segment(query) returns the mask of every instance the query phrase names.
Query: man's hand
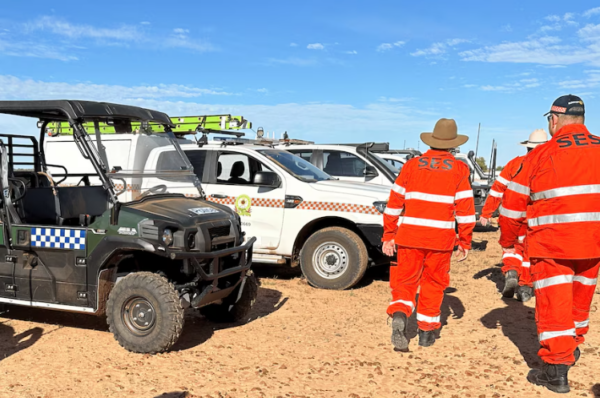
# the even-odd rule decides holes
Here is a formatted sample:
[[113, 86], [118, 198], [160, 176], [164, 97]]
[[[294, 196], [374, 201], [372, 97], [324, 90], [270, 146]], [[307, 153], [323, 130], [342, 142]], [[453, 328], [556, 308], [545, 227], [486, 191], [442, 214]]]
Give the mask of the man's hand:
[[456, 257], [458, 260], [458, 262], [461, 262], [467, 259], [469, 253], [469, 249], [465, 249], [459, 245], [457, 250], [456, 253]]
[[502, 248], [504, 254], [505, 253], [509, 253], [514, 254], [516, 253], [516, 249], [513, 247], [511, 248]]
[[479, 219], [480, 223], [483, 227], [487, 226], [489, 222], [489, 218], [481, 217]]
[[396, 252], [396, 246], [394, 240], [390, 240], [383, 243], [382, 249], [383, 253], [387, 255], [388, 256], [393, 257], [395, 252]]

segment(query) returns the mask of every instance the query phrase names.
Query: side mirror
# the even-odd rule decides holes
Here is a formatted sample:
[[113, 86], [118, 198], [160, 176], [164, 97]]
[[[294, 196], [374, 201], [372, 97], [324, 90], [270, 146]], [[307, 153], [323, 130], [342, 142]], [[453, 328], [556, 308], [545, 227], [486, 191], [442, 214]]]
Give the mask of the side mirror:
[[373, 178], [378, 176], [378, 172], [377, 171], [373, 166], [369, 165], [367, 165], [364, 171], [364, 174], [366, 178]]
[[253, 180], [253, 184], [264, 187], [277, 188], [281, 185], [281, 180], [278, 174], [270, 171], [258, 171], [254, 176]]
[[472, 160], [473, 162], [474, 160], [475, 154], [476, 153], [472, 150], [468, 152], [468, 158]]

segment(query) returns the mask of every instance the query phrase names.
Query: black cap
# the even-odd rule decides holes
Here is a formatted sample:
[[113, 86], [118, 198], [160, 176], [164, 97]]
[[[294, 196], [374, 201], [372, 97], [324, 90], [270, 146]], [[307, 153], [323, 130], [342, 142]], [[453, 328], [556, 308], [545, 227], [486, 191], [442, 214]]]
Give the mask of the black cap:
[[552, 105], [551, 110], [544, 115], [545, 116], [551, 113], [560, 114], [579, 116], [583, 116], [585, 112], [584, 104], [580, 97], [574, 95], [569, 94], [560, 97], [556, 99]]

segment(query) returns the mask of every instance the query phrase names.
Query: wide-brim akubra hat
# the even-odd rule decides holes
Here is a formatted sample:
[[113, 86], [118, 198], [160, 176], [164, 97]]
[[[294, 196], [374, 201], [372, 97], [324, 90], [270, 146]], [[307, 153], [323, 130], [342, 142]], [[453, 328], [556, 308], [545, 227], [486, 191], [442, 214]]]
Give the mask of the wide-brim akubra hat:
[[522, 145], [529, 148], [534, 148], [541, 144], [545, 144], [548, 140], [547, 132], [543, 129], [535, 129], [530, 135], [528, 140], [520, 143]]
[[457, 134], [457, 125], [455, 120], [442, 118], [436, 124], [432, 133], [427, 132], [421, 133], [421, 140], [427, 145], [433, 148], [444, 149], [449, 149], [459, 147], [468, 141], [469, 137], [464, 135]]

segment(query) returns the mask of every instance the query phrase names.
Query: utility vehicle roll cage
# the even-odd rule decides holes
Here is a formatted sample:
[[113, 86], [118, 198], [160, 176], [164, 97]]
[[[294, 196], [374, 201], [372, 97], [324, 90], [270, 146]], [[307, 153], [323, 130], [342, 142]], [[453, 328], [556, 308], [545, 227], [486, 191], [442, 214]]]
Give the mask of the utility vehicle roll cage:
[[[168, 115], [161, 112], [133, 106], [100, 102], [69, 100], [46, 100], [44, 101], [0, 101], [0, 114], [5, 114], [35, 118], [39, 119], [40, 137], [39, 142], [32, 136], [2, 135], [7, 138], [9, 144], [8, 157], [9, 171], [13, 173], [15, 165], [31, 165], [36, 173], [47, 172], [48, 166], [54, 166], [46, 164], [43, 146], [47, 128], [50, 123], [60, 123], [67, 122], [72, 130], [74, 139], [84, 158], [89, 159], [108, 194], [113, 205], [118, 202], [114, 187], [108, 176], [106, 153], [100, 139], [100, 122], [113, 126], [116, 132], [132, 132], [132, 122], [137, 122], [143, 127], [151, 123], [162, 125], [166, 134], [175, 141], [176, 139], [171, 129], [175, 126]], [[93, 144], [84, 127], [85, 122], [91, 122], [94, 128], [98, 144], [98, 148]], [[175, 145], [175, 149], [179, 152], [187, 167], [192, 171], [193, 167], [179, 146]], [[32, 145], [12, 143], [12, 138], [22, 138], [31, 140]], [[33, 156], [33, 162], [23, 162], [15, 161], [15, 156]], [[34, 153], [30, 154], [15, 152], [14, 148], [32, 148]]]

